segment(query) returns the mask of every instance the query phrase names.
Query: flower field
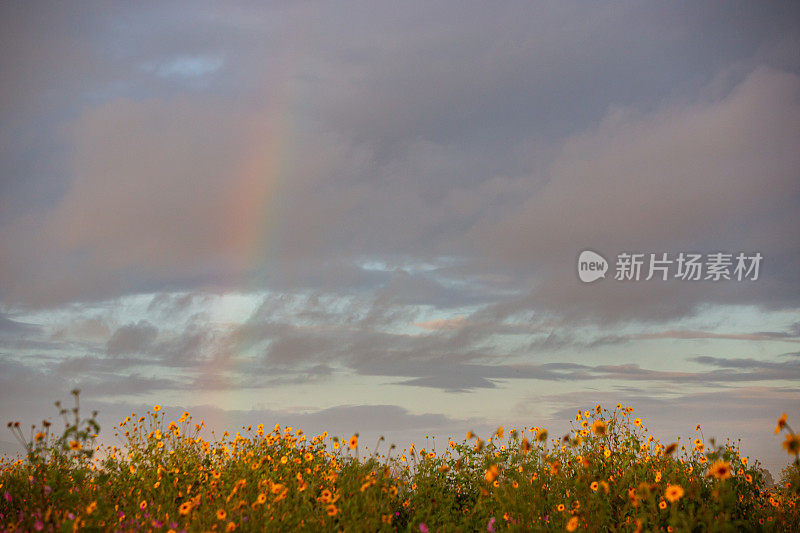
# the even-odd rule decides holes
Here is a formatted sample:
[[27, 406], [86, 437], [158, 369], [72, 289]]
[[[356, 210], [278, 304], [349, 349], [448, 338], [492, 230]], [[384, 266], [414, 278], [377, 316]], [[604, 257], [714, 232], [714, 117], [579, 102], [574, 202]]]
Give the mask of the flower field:
[[[296, 428], [252, 426], [210, 441], [200, 437], [204, 424], [185, 412], [178, 420], [168, 420], [158, 406], [141, 416], [131, 414], [114, 429], [122, 445], [106, 447], [96, 445], [99, 428], [93, 417], [81, 419], [77, 407], [61, 410], [66, 428], [56, 436], [50, 423], [34, 428], [27, 437], [16, 422], [8, 426], [28, 448], [27, 458], [0, 463], [0, 528], [4, 531], [291, 531], [487, 531], [512, 530], [597, 531], [721, 531], [757, 530], [800, 531], [798, 466], [789, 468], [782, 485], [766, 488], [761, 470], [729, 443], [720, 444], [704, 439], [700, 425], [693, 443], [663, 442], [649, 433], [632, 408], [619, 405], [609, 410], [598, 406], [575, 414], [570, 435], [552, 439], [544, 428], [499, 429], [492, 435], [469, 434], [434, 451], [416, 447], [401, 451], [382, 443], [382, 452], [365, 456], [357, 435], [340, 438], [325, 433], [311, 437]], [[782, 415], [775, 432], [785, 432], [785, 451], [797, 458], [800, 441]]]

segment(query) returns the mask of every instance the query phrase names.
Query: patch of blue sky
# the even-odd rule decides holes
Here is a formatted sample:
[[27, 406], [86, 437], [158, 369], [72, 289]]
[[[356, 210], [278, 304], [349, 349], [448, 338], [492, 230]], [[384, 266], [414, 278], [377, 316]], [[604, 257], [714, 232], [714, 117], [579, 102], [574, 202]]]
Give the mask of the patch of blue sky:
[[362, 270], [372, 271], [389, 272], [399, 269], [407, 271], [408, 273], [429, 272], [435, 272], [447, 267], [452, 266], [461, 261], [455, 257], [443, 256], [437, 258], [433, 261], [419, 261], [408, 258], [383, 259], [371, 258], [366, 258], [360, 261], [359, 265]]
[[695, 317], [687, 316], [675, 324], [683, 324], [694, 329], [705, 324], [720, 331], [742, 333], [771, 330], [776, 331], [782, 331], [800, 320], [800, 314], [796, 309], [784, 310], [767, 310], [755, 305], [708, 305], [700, 307]]
[[367, 260], [362, 262], [360, 266], [363, 270], [372, 271], [379, 271], [383, 272], [390, 271], [394, 270], [394, 266], [390, 268], [388, 264], [384, 261], [376, 260]]
[[164, 62], [149, 62], [144, 64], [142, 68], [147, 71], [152, 72], [161, 77], [168, 78], [196, 78], [212, 74], [221, 69], [225, 62], [223, 56], [211, 55], [200, 55], [196, 56], [180, 56]]

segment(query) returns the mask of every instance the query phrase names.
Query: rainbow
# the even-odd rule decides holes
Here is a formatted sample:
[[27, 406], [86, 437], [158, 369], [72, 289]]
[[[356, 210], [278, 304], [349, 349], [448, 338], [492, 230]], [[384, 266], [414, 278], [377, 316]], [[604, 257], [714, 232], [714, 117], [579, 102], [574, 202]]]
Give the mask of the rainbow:
[[[231, 279], [222, 280], [223, 289], [235, 288], [244, 293], [259, 289], [259, 268], [272, 258], [271, 251], [277, 239], [279, 201], [282, 185], [292, 170], [293, 144], [293, 105], [292, 80], [302, 55], [302, 33], [293, 32], [276, 62], [281, 68], [269, 72], [268, 81], [259, 84], [263, 88], [256, 111], [244, 126], [247, 140], [244, 144], [239, 162], [231, 168], [229, 193], [223, 200], [224, 210], [228, 214], [223, 234], [226, 241], [222, 248], [227, 251], [226, 269]], [[242, 360], [242, 339], [234, 339], [222, 354], [217, 354], [202, 367], [197, 383], [200, 392], [216, 390], [215, 395], [222, 393], [214, 385], [217, 380], [223, 377]], [[243, 407], [243, 391], [235, 389], [225, 393], [221, 406]]]

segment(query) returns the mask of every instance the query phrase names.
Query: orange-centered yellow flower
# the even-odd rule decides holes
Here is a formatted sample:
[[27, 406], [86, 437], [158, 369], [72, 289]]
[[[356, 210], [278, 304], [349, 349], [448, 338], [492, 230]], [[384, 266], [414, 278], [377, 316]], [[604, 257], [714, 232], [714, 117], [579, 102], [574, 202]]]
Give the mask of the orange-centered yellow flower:
[[723, 460], [718, 460], [713, 463], [709, 469], [708, 476], [723, 480], [729, 478], [731, 474], [731, 468], [730, 463]]
[[778, 418], [777, 424], [775, 430], [774, 429], [775, 434], [778, 434], [785, 426], [787, 422], [787, 415], [788, 414], [784, 413]]
[[665, 498], [672, 503], [673, 503], [679, 500], [684, 496], [685, 492], [683, 488], [679, 485], [668, 485], [665, 491]]
[[607, 427], [606, 423], [601, 420], [595, 420], [591, 426], [591, 430], [596, 434], [601, 436], [605, 435]]
[[800, 451], [800, 436], [793, 434], [788, 434], [785, 440], [782, 444], [786, 450], [788, 454], [797, 455]]
[[578, 528], [579, 524], [579, 518], [576, 516], [572, 516], [568, 522], [566, 526], [566, 530], [569, 532], [573, 532], [574, 531]]

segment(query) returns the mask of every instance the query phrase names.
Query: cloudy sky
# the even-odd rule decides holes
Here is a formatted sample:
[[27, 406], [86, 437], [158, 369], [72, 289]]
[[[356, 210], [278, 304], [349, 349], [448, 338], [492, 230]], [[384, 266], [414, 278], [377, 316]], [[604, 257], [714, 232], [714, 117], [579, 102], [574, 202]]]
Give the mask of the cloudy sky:
[[[384, 436], [402, 446], [421, 435], [460, 436], [468, 429], [539, 424], [561, 432], [577, 407], [630, 403], [657, 435], [669, 441], [703, 423], [706, 436], [743, 438], [742, 447], [776, 473], [788, 460], [771, 430], [780, 412], [800, 413], [800, 11], [794, 2], [547, 3], [127, 2], [123, 4], [4, 2], [0, 18], [0, 417], [32, 422], [53, 414], [52, 402], [80, 387], [86, 408], [98, 408], [106, 428], [128, 412], [161, 403], [170, 411], [188, 409], [220, 428], [263, 422]], [[757, 279], [705, 280], [615, 280], [616, 259], [621, 253], [762, 255]], [[577, 257], [589, 248], [610, 262], [605, 279], [583, 284], [577, 275]]]

